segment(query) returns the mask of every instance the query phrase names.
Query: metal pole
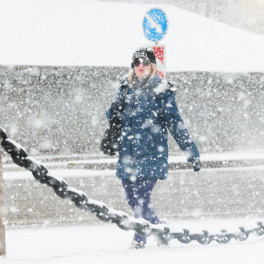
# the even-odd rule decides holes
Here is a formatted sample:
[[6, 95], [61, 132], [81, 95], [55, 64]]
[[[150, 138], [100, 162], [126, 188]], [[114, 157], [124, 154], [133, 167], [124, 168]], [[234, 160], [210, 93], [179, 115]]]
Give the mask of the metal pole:
[[2, 222], [2, 214], [3, 210], [1, 210], [4, 205], [4, 199], [3, 186], [3, 182], [2, 165], [2, 156], [0, 151], [0, 256], [6, 254], [6, 250], [5, 233], [5, 228]]

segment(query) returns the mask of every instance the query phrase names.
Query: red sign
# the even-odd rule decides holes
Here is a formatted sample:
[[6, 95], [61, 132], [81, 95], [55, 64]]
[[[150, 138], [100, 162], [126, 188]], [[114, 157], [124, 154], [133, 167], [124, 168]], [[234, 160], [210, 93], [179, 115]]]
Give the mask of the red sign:
[[165, 46], [157, 45], [156, 45], [152, 47], [155, 55], [156, 57], [156, 63], [157, 73], [163, 78], [167, 77], [166, 76], [166, 72], [165, 55]]

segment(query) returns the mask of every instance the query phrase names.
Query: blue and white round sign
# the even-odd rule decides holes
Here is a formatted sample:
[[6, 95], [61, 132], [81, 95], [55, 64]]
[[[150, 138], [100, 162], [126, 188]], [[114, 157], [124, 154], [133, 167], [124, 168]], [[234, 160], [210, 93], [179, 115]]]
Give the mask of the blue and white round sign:
[[144, 17], [143, 24], [143, 29], [146, 37], [151, 41], [156, 42], [162, 39], [165, 35], [167, 31], [168, 26], [168, 22], [165, 14], [162, 10], [157, 8], [153, 8], [146, 13]]

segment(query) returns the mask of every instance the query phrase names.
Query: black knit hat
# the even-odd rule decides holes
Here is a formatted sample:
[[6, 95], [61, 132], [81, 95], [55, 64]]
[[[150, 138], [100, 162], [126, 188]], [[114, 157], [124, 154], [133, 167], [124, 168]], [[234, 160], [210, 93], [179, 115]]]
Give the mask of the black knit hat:
[[134, 66], [135, 61], [140, 58], [147, 59], [149, 59], [150, 62], [154, 64], [156, 64], [156, 58], [152, 48], [150, 47], [140, 47], [134, 52], [132, 57], [131, 68], [135, 67]]

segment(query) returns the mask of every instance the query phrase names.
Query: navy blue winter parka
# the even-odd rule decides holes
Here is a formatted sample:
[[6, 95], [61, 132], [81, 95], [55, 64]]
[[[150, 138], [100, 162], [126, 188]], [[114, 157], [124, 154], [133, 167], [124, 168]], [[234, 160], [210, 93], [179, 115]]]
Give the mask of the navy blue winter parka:
[[[121, 114], [122, 135], [121, 150], [119, 153], [119, 159], [117, 165], [117, 177], [124, 179], [129, 179], [133, 181], [140, 177], [145, 178], [151, 178], [166, 179], [168, 174], [168, 135], [167, 128], [187, 157], [188, 162], [193, 162], [196, 158], [200, 157], [198, 150], [195, 144], [191, 139], [189, 134], [179, 113], [175, 100], [176, 88], [165, 80], [160, 77], [156, 74], [153, 78], [149, 79], [147, 83], [141, 87], [128, 83], [127, 79], [121, 81], [121, 86], [119, 87], [116, 99], [119, 100], [123, 90], [129, 86], [125, 99], [125, 104]], [[106, 113], [108, 119], [112, 118], [112, 113], [110, 109]]]

